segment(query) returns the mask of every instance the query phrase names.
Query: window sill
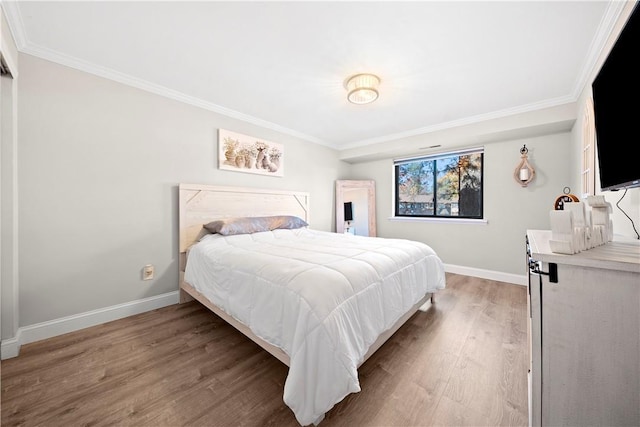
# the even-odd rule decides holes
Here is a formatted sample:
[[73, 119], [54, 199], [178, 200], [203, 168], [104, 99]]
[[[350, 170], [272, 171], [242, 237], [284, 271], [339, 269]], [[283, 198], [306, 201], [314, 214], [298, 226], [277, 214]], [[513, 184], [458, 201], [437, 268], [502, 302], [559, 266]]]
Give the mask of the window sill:
[[443, 223], [468, 224], [473, 224], [484, 225], [488, 224], [488, 220], [484, 219], [473, 219], [463, 218], [459, 219], [455, 218], [437, 218], [415, 217], [399, 217], [394, 216], [387, 218], [391, 221], [412, 222], [420, 222]]

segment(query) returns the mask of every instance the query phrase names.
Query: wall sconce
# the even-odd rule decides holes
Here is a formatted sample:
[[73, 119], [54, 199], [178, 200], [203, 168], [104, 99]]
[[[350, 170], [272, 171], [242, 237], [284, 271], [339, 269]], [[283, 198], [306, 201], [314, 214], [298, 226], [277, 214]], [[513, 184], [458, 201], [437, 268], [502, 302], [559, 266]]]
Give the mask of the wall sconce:
[[535, 175], [535, 170], [529, 163], [527, 154], [528, 150], [524, 144], [520, 150], [521, 156], [521, 160], [514, 172], [514, 179], [523, 187], [527, 187], [528, 183], [532, 181]]

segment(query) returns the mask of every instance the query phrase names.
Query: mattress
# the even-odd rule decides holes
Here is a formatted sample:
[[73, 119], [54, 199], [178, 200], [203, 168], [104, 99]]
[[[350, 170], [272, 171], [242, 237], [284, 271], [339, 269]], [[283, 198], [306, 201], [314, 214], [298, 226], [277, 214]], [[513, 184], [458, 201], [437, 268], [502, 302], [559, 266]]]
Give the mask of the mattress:
[[445, 276], [443, 263], [431, 247], [423, 243], [408, 240], [346, 235], [301, 228], [225, 236], [214, 234], [206, 235], [189, 249], [184, 280], [217, 306], [251, 329], [254, 334], [271, 344], [282, 349], [290, 358], [289, 372], [284, 387], [284, 401], [292, 410], [301, 426], [314, 423], [348, 394], [360, 391], [357, 369], [372, 344], [426, 294], [445, 288]]

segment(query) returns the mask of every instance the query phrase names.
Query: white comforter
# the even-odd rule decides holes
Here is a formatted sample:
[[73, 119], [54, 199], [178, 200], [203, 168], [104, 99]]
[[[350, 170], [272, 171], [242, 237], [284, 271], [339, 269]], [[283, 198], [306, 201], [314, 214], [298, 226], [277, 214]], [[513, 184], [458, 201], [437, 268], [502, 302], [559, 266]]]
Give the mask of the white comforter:
[[300, 425], [308, 425], [318, 420], [349, 393], [360, 391], [357, 369], [371, 344], [426, 294], [445, 287], [445, 275], [442, 261], [428, 245], [414, 241], [345, 235], [302, 228], [229, 236], [208, 234], [190, 249], [185, 274], [185, 280], [223, 310], [246, 325], [258, 336], [285, 351], [290, 356], [290, 366], [284, 389], [284, 402], [292, 409]]

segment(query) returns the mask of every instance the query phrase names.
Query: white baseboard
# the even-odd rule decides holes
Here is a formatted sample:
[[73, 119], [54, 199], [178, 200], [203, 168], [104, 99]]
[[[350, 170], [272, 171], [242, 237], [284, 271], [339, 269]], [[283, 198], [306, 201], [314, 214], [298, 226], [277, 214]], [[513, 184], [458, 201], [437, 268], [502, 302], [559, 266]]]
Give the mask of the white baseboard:
[[481, 278], [503, 282], [525, 286], [529, 285], [528, 284], [526, 275], [519, 275], [475, 268], [455, 265], [445, 264], [445, 271], [452, 273]]
[[171, 305], [179, 303], [179, 291], [173, 291], [168, 293], [82, 313], [32, 325], [18, 328], [16, 336], [2, 341], [0, 349], [1, 360], [18, 356], [20, 349], [22, 345], [49, 338], [100, 324]]
[[[15, 337], [1, 341], [0, 354], [1, 359], [6, 359], [18, 356], [21, 345], [49, 338], [137, 314], [179, 303], [179, 291], [173, 291], [168, 293], [83, 313], [19, 328]], [[452, 273], [493, 280], [527, 286], [527, 275], [517, 275], [468, 267], [445, 264], [445, 271]]]

